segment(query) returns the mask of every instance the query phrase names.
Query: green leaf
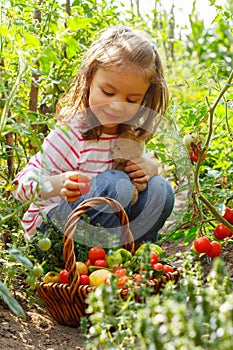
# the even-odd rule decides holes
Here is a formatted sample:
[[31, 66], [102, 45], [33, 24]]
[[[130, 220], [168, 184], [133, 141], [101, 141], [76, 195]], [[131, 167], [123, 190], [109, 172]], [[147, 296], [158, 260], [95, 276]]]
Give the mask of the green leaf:
[[32, 262], [26, 257], [21, 253], [21, 251], [15, 248], [12, 248], [8, 250], [9, 254], [15, 258], [15, 260], [16, 260], [25, 266], [26, 268], [31, 269], [33, 266]]
[[16, 314], [24, 319], [26, 319], [26, 316], [23, 309], [18, 302], [14, 299], [5, 285], [0, 281], [0, 295], [1, 297], [8, 306], [12, 312], [13, 311]]

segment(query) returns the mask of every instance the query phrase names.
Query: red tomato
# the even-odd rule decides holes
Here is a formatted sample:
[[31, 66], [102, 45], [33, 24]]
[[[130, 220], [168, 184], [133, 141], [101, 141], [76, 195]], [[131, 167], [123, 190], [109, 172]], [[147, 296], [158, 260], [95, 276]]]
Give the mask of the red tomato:
[[155, 263], [157, 264], [153, 264], [152, 267], [154, 270], [164, 270], [164, 265], [160, 263]]
[[107, 264], [105, 260], [101, 259], [97, 259], [93, 264], [94, 266], [105, 267], [103, 268], [107, 267]]
[[194, 246], [197, 252], [200, 253], [207, 253], [208, 249], [209, 251], [210, 245], [210, 241], [207, 236], [204, 236], [200, 237], [194, 241]]
[[165, 274], [171, 272], [171, 273], [174, 272], [174, 268], [172, 266], [168, 265], [164, 265], [164, 269], [163, 274]]
[[[199, 161], [198, 160], [199, 153], [197, 149], [194, 153], [194, 151], [190, 151], [189, 154], [191, 161], [195, 162]], [[202, 162], [206, 157], [206, 153], [204, 153], [202, 157]]]
[[126, 270], [125, 268], [116, 268], [118, 269], [114, 270], [114, 273], [118, 275], [120, 277], [125, 276], [127, 271]]
[[95, 261], [100, 259], [101, 260], [105, 260], [106, 258], [106, 253], [104, 249], [100, 247], [94, 246], [96, 247], [93, 247], [89, 250], [88, 255], [89, 260], [90, 258], [91, 263], [94, 263]]
[[158, 263], [159, 259], [158, 253], [157, 255], [155, 252], [150, 252], [150, 259], [151, 265]]
[[233, 225], [233, 209], [231, 209], [228, 207], [226, 207], [225, 212], [223, 216], [223, 218], [227, 220], [229, 223]]
[[89, 285], [90, 284], [90, 280], [88, 275], [80, 275], [80, 284], [83, 285]]
[[60, 271], [59, 276], [60, 283], [66, 284], [70, 284], [70, 282], [68, 278], [68, 271], [65, 269], [64, 269]]
[[127, 276], [122, 276], [118, 278], [117, 282], [117, 286], [120, 288], [124, 288], [128, 282], [129, 281], [129, 277]]
[[224, 238], [229, 237], [232, 235], [232, 231], [223, 224], [221, 223], [219, 224], [218, 224], [214, 231], [214, 234], [215, 238], [219, 240], [223, 240]]
[[75, 180], [71, 180], [77, 183], [79, 183], [83, 185], [79, 186], [79, 188], [81, 195], [83, 195], [89, 192], [90, 188], [90, 186], [89, 182], [85, 182], [84, 180], [74, 179]]
[[220, 243], [216, 241], [212, 241], [210, 245], [210, 248], [208, 252], [207, 251], [207, 255], [211, 258], [215, 258], [219, 256], [221, 254], [222, 248]]

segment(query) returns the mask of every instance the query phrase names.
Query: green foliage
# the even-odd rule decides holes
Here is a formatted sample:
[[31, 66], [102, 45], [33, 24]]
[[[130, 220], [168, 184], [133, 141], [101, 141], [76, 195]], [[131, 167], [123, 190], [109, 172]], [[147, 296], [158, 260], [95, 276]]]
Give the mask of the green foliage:
[[207, 285], [203, 284], [202, 272], [199, 262], [195, 263], [192, 256], [186, 256], [182, 270], [182, 276], [178, 289], [167, 283], [162, 295], [148, 296], [144, 304], [135, 302], [132, 294], [125, 302], [120, 299], [118, 290], [113, 286], [105, 286], [94, 293], [89, 294], [88, 299], [89, 307], [87, 311], [91, 313], [89, 335], [87, 335], [87, 349], [169, 349], [183, 350], [194, 349], [218, 349], [231, 350], [231, 334], [233, 323], [232, 285], [229, 277], [224, 270], [224, 263], [220, 258], [215, 261], [213, 269], [207, 277]]
[[11, 310], [12, 311], [24, 319], [26, 319], [26, 316], [22, 308], [16, 300], [12, 296], [6, 286], [0, 281], [0, 296], [5, 302]]

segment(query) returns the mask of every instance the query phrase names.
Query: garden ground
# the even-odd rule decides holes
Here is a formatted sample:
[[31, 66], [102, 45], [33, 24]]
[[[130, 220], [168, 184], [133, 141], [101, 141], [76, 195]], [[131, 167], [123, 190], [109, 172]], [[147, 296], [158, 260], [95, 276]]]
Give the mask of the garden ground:
[[[0, 301], [0, 329], [1, 349], [4, 350], [56, 350], [60, 349], [71, 350], [82, 350], [85, 348], [84, 343], [81, 333], [78, 329], [59, 325], [49, 315], [46, 310], [34, 304], [30, 306], [27, 300], [16, 292], [16, 297], [26, 312], [26, 321], [24, 321], [15, 315]], [[163, 248], [167, 256], [174, 256], [174, 265], [178, 266], [182, 265], [183, 252], [190, 250], [190, 245], [185, 248], [182, 242], [178, 243], [169, 241], [164, 243]], [[233, 256], [232, 243], [224, 246], [221, 256], [225, 263], [226, 269], [233, 279]], [[212, 260], [203, 255], [201, 258], [201, 262], [204, 274], [204, 279], [210, 270], [212, 265]]]

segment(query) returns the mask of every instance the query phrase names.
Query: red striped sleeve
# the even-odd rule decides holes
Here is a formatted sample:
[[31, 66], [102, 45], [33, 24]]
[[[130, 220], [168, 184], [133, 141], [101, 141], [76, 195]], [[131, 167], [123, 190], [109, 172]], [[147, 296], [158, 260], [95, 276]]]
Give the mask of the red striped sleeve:
[[80, 158], [79, 154], [77, 152], [71, 145], [64, 137], [62, 134], [58, 133], [57, 134], [58, 136], [65, 144], [72, 152], [78, 159]]
[[[70, 168], [74, 170], [75, 168], [65, 156], [61, 150], [51, 141], [48, 138], [47, 141], [50, 145], [60, 156], [70, 167]], [[48, 155], [47, 151], [46, 154]]]
[[103, 149], [101, 148], [89, 147], [91, 148], [87, 148], [85, 149], [80, 151], [81, 154], [82, 152], [82, 154], [95, 151], [96, 152], [110, 152], [111, 150], [111, 148], [107, 148]]
[[24, 184], [22, 182], [22, 190], [26, 200], [29, 200], [29, 198], [28, 198]]

